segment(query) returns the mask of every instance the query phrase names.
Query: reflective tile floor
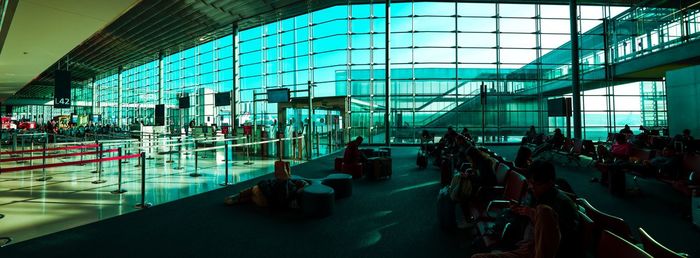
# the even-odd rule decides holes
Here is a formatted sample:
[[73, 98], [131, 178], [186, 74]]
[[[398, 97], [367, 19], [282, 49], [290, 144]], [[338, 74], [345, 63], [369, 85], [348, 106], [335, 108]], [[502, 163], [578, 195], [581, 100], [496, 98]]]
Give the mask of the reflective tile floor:
[[[141, 167], [135, 167], [138, 163], [138, 159], [131, 159], [122, 164], [122, 189], [128, 191], [122, 194], [114, 194], [110, 192], [118, 189], [118, 161], [104, 162], [101, 177], [104, 183], [94, 182], [100, 178], [95, 171], [95, 163], [79, 166], [66, 166], [47, 169], [47, 174], [53, 178], [48, 181], [37, 181], [44, 176], [42, 170], [12, 172], [0, 174], [0, 213], [6, 216], [0, 220], [0, 236], [10, 236], [17, 242], [131, 212], [137, 210], [136, 205], [141, 203]], [[219, 188], [225, 177], [224, 154], [220, 149], [215, 152], [208, 151], [203, 158], [198, 159], [198, 172], [202, 175], [196, 178], [189, 175], [194, 172], [195, 159], [193, 154], [181, 155], [181, 169], [177, 169], [178, 154], [172, 154], [173, 163], [165, 163], [171, 158], [165, 155], [146, 160], [145, 201], [156, 205]], [[253, 158], [252, 163], [248, 165], [244, 155], [237, 153], [229, 164], [229, 182], [235, 183], [247, 180], [272, 172], [274, 159]], [[46, 164], [66, 162], [80, 160], [79, 156], [49, 159]], [[13, 161], [0, 163], [2, 170], [19, 166], [29, 166], [30, 162], [19, 164]], [[42, 159], [32, 161], [32, 165], [41, 165]], [[301, 161], [290, 161], [293, 166]], [[8, 159], [9, 155], [3, 155], [2, 159]], [[92, 159], [94, 155], [86, 158]]]

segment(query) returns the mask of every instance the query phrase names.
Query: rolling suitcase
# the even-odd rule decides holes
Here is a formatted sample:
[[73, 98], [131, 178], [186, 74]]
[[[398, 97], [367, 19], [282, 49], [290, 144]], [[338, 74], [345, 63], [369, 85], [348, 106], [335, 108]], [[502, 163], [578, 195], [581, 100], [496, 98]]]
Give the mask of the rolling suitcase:
[[610, 169], [608, 172], [609, 179], [608, 181], [609, 185], [609, 189], [612, 194], [619, 195], [624, 195], [626, 191], [626, 174], [623, 170], [619, 169]]
[[457, 227], [456, 218], [456, 204], [450, 197], [449, 191], [449, 187], [443, 187], [439, 192], [437, 200], [437, 211], [438, 219], [440, 226], [443, 230], [453, 230]]
[[392, 163], [390, 158], [381, 158], [377, 157], [368, 159], [368, 165], [367, 176], [371, 179], [390, 178], [392, 174]]
[[417, 158], [416, 163], [419, 168], [423, 168], [423, 169], [427, 167], [427, 158], [426, 154], [422, 151], [419, 151], [417, 155]]
[[453, 177], [451, 161], [450, 159], [443, 159], [441, 164], [440, 167], [440, 179], [441, 185], [445, 186], [450, 185], [451, 181]]

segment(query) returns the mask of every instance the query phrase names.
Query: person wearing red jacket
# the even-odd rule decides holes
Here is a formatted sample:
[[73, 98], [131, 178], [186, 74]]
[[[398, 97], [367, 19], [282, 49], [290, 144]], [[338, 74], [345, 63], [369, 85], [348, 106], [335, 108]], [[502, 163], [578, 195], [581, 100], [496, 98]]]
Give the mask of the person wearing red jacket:
[[356, 139], [347, 144], [345, 151], [344, 150], [343, 162], [347, 164], [358, 163], [360, 163], [366, 161], [366, 158], [362, 152], [360, 152], [359, 147], [362, 143], [364, 139], [360, 136], [359, 135]]

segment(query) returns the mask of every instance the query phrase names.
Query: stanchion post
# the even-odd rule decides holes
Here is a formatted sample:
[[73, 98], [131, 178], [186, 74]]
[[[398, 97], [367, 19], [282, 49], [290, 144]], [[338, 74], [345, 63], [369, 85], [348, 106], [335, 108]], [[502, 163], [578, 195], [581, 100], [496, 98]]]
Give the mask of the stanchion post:
[[172, 158], [172, 154], [173, 152], [172, 148], [172, 144], [170, 144], [168, 154], [169, 160], [166, 161], [166, 163], [172, 163], [174, 162]]
[[43, 166], [42, 171], [43, 177], [36, 180], [39, 181], [47, 181], [53, 178], [46, 175], [46, 167], [45, 169], [46, 161], [47, 152], [46, 149], [47, 148], [46, 144], [44, 144], [42, 154], [43, 155], [42, 160], [42, 164], [44, 167]]
[[[95, 141], [96, 146], [95, 149], [95, 159], [100, 159], [100, 145], [98, 141]], [[99, 164], [97, 164], [101, 162], [95, 162], [95, 170], [91, 172], [94, 173], [99, 173]]]
[[181, 166], [182, 154], [182, 148], [183, 144], [181, 142], [182, 137], [179, 139], [178, 140], [178, 161], [176, 167], [173, 169], [178, 170], [180, 170], [184, 168]]
[[[21, 150], [24, 151], [25, 149], [25, 137], [22, 137], [21, 142]], [[23, 151], [20, 155], [20, 157], [24, 157], [24, 153]], [[24, 163], [27, 161], [20, 161], [17, 163]]]
[[[34, 146], [33, 135], [30, 137], [32, 137], [31, 139], [30, 146], [30, 150], [34, 151]], [[33, 165], [33, 159], [29, 159], [31, 160], [29, 161], [30, 165]], [[30, 152], [30, 157], [33, 157], [34, 156], [34, 152]]]
[[97, 155], [99, 158], [98, 157], [98, 162], [96, 162], [96, 166], [98, 175], [98, 179], [97, 180], [92, 182], [94, 184], [99, 184], [107, 182], [101, 178], [102, 170], [102, 156], [103, 148], [102, 144], [98, 143], [98, 148], [99, 150]]
[[154, 144], [152, 137], [153, 136], [152, 134], [148, 134], [149, 143], [148, 144], [148, 154], [151, 155], [146, 158], [150, 160], [155, 159], [153, 156], [153, 142]]
[[[126, 149], [126, 155], [129, 155], [130, 153], [130, 151], [129, 151], [133, 146], [133, 139], [129, 139], [132, 140], [132, 141], [127, 142], [124, 146]], [[119, 162], [121, 163], [128, 163], [128, 160], [126, 159], [124, 159]]]
[[224, 162], [225, 168], [225, 178], [224, 182], [219, 185], [223, 186], [228, 186], [232, 184], [230, 183], [229, 182], [229, 157], [228, 159], [229, 153], [228, 142], [225, 142], [224, 154], [225, 156], [225, 164]]
[[[13, 152], [17, 151], [17, 136], [16, 132], [12, 132], [10, 133], [12, 138], [13, 143], [12, 146], [12, 150]], [[12, 155], [10, 155], [15, 157], [18, 155], [14, 154]]]
[[[190, 176], [193, 177], [198, 177], [202, 175], [198, 173], [198, 160], [199, 158], [196, 152], [194, 154], [195, 161], [194, 168], [194, 173], [191, 173]], [[195, 149], [196, 151], [196, 148]]]
[[[127, 192], [126, 190], [122, 189], [122, 164], [119, 160], [117, 161], [118, 167], [118, 189], [114, 191], [111, 191], [112, 194], [121, 194]], [[122, 149], [120, 146], [118, 149], [118, 157], [121, 157], [122, 155]]]
[[254, 164], [253, 163], [250, 158], [249, 147], [248, 143], [246, 143], [246, 151], [247, 161], [243, 164], [248, 165]]
[[145, 152], [141, 152], [141, 154], [139, 158], [141, 162], [143, 165], [141, 168], [141, 203], [137, 204], [135, 208], [141, 209], [148, 208], [152, 206], [152, 204], [150, 203], [146, 203], [145, 200], [145, 196], [146, 192], [145, 185], [146, 178], [145, 175], [146, 171], [145, 167], [145, 159], [146, 157]]

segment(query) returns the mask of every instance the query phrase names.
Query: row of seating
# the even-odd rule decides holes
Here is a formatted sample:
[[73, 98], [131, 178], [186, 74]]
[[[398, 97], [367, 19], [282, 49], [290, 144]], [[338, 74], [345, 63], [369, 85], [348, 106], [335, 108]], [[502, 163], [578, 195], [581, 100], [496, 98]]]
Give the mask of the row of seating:
[[[640, 227], [641, 245], [643, 249], [632, 243], [640, 243], [634, 239], [629, 227], [623, 219], [602, 212], [592, 206], [586, 199], [578, 198], [572, 193], [569, 195], [575, 199], [580, 208], [579, 213], [582, 223], [580, 233], [581, 250], [585, 250], [589, 256], [604, 258], [612, 257], [619, 258], [654, 257], [686, 257], [684, 254], [673, 252], [656, 241]], [[495, 224], [495, 220], [502, 210], [509, 206], [509, 200], [522, 200], [526, 196], [527, 184], [525, 177], [512, 168], [512, 163], [492, 151], [485, 148], [480, 148], [483, 152], [487, 153], [494, 161], [498, 185], [492, 189], [486, 189], [470, 202], [468, 214], [477, 220], [477, 229], [487, 247], [496, 245], [500, 240], [501, 235], [495, 234], [491, 230]]]

